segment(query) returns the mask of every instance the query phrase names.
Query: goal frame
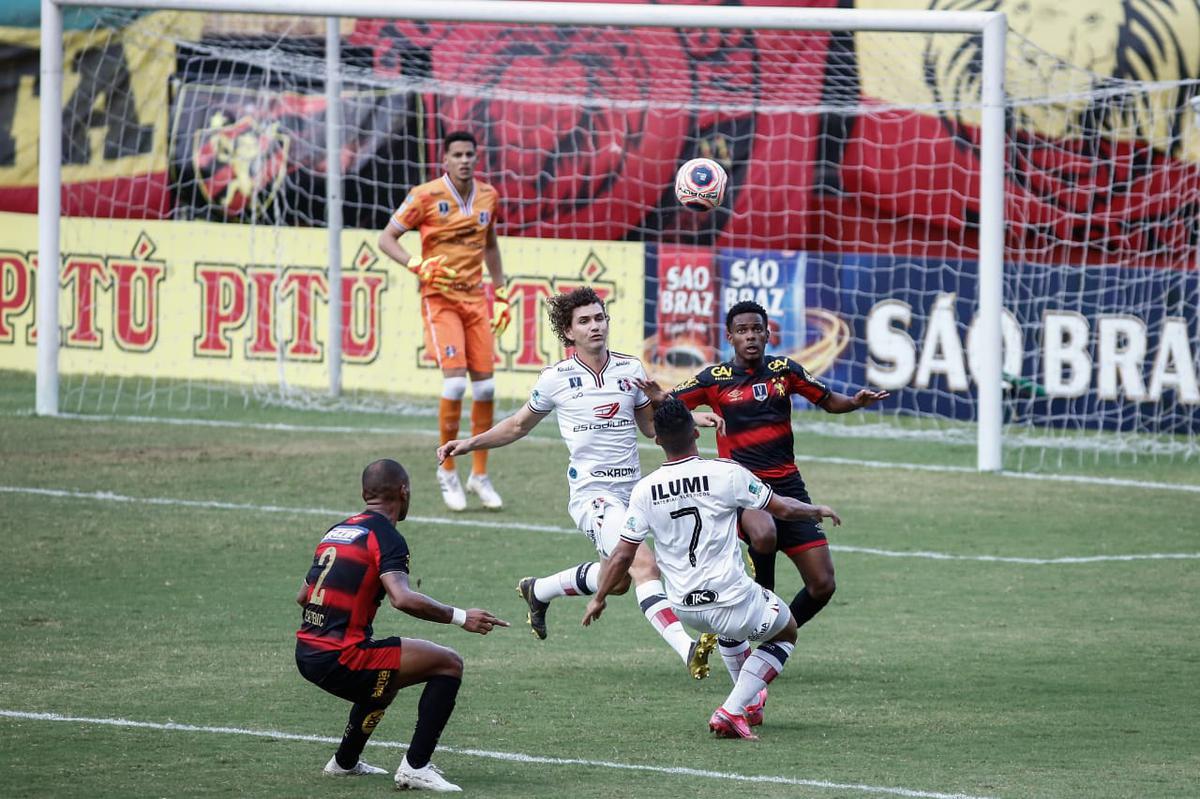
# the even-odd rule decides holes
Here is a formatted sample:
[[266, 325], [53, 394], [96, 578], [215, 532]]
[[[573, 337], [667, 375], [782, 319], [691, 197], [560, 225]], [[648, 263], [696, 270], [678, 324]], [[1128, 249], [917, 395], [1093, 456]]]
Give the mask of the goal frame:
[[[388, 0], [72, 0], [41, 0], [39, 173], [38, 182], [38, 238], [40, 267], [37, 272], [37, 343], [36, 414], [58, 415], [59, 336], [43, 334], [59, 329], [58, 302], [60, 269], [61, 153], [63, 66], [63, 8], [91, 7], [327, 17], [327, 94], [338, 97], [338, 17], [361, 17], [440, 21], [652, 27], [695, 27], [923, 33], [971, 33], [982, 37], [981, 126], [981, 161], [977, 324], [980, 332], [980, 370], [977, 380], [977, 469], [998, 472], [1002, 465], [1002, 331], [1004, 232], [1005, 60], [1007, 21], [1003, 12], [930, 11], [886, 11], [776, 7], [711, 7], [539, 2], [508, 0], [408, 0], [400, 5]], [[337, 175], [327, 182], [330, 297], [340, 296], [341, 185]], [[337, 395], [341, 388], [340, 303], [331, 302], [328, 362], [330, 392]], [[338, 114], [327, 114], [327, 144], [336, 152], [339, 133]]]

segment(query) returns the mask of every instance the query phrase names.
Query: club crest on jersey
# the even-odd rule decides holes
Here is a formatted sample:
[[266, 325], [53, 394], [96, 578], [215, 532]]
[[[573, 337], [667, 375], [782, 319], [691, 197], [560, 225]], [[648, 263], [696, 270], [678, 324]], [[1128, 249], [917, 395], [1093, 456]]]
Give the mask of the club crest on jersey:
[[781, 377], [771, 379], [771, 384], [776, 392], [780, 396], [786, 396], [787, 393], [785, 379]]
[[457, 351], [454, 345], [447, 345], [445, 348], [445, 354], [447, 358], [453, 358]]
[[582, 388], [582, 377], [577, 376], [568, 378], [568, 382], [569, 388], [576, 389]]
[[484, 210], [479, 212], [478, 219], [480, 225], [485, 227], [488, 225], [490, 218], [490, 214], [488, 210]]
[[450, 203], [446, 200], [442, 200], [437, 203], [436, 209], [440, 216], [448, 216], [450, 212]]
[[615, 402], [594, 407], [594, 413], [595, 417], [601, 419], [613, 419], [620, 410], [620, 403]]
[[629, 378], [619, 378], [617, 382], [619, 390], [623, 392], [634, 392], [634, 384]]
[[753, 385], [753, 395], [755, 399], [761, 402], [766, 400], [768, 396], [768, 389], [766, 384], [762, 383], [757, 383]]

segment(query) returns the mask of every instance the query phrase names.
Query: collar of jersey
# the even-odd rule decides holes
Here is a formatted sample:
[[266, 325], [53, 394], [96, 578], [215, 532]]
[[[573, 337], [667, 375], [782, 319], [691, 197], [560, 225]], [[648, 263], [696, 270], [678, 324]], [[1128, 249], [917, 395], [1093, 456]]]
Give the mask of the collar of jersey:
[[472, 190], [465, 202], [447, 173], [443, 175], [443, 179], [456, 201], [461, 212], [465, 215], [470, 216], [476, 192], [475, 182], [472, 179]]
[[662, 465], [667, 466], [679, 465], [688, 461], [701, 459], [698, 455], [693, 455], [682, 458], [669, 461], [665, 461]]
[[577, 353], [572, 353], [572, 358], [584, 369], [593, 376], [599, 386], [601, 380], [601, 376], [611, 362], [611, 352], [606, 349], [606, 356], [605, 361], [599, 372], [594, 371], [578, 357]]

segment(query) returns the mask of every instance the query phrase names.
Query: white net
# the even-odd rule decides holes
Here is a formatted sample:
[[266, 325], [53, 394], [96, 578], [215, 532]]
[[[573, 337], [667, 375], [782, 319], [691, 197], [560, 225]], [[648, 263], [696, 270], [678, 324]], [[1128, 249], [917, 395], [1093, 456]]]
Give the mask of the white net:
[[[64, 224], [63, 410], [155, 409], [186, 413], [251, 401], [420, 413], [420, 397], [436, 397], [441, 377], [422, 347], [414, 281], [378, 251], [374, 240], [410, 186], [440, 175], [440, 138], [450, 130], [469, 129], [481, 140], [481, 177], [499, 189], [501, 247], [514, 287], [518, 320], [496, 346], [500, 394], [516, 404], [540, 369], [562, 353], [542, 321], [542, 299], [552, 291], [590, 281], [613, 299], [614, 348], [641, 353], [661, 382], [673, 382], [731, 354], [723, 335], [724, 312], [739, 299], [757, 299], [770, 313], [776, 352], [796, 358], [838, 391], [878, 385], [894, 392], [883, 408], [847, 417], [800, 413], [800, 425], [813, 434], [972, 444], [976, 417], [973, 344], [978, 250], [981, 43], [969, 35], [613, 28], [342, 20], [342, 168], [345, 178], [344, 398], [323, 400], [329, 288], [325, 276], [324, 22], [317, 20], [156, 12], [142, 16], [100, 14], [87, 29], [68, 33], [64, 125], [64, 209], [76, 218]], [[1143, 2], [998, 4], [961, 0], [934, 7], [1008, 11], [1004, 401], [1006, 467], [1056, 469], [1088, 459], [1196, 458], [1200, 420], [1197, 242], [1200, 237], [1200, 126], [1189, 108], [1200, 73], [1200, 14], [1194, 6]], [[682, 210], [670, 192], [676, 167], [696, 155], [716, 158], [731, 176], [724, 206], [709, 215]], [[1034, 24], [1051, 7], [1059, 14], [1055, 25]], [[903, 4], [876, 0], [857, 7], [890, 8]]]

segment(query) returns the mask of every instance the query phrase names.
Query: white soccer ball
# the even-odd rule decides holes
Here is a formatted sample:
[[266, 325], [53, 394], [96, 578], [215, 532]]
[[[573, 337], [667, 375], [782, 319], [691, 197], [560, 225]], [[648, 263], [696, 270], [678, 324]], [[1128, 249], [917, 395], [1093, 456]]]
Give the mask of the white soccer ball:
[[684, 163], [677, 172], [675, 184], [675, 194], [680, 203], [695, 210], [706, 211], [713, 209], [722, 203], [727, 183], [727, 175], [724, 169], [714, 160], [707, 158], [695, 158]]

